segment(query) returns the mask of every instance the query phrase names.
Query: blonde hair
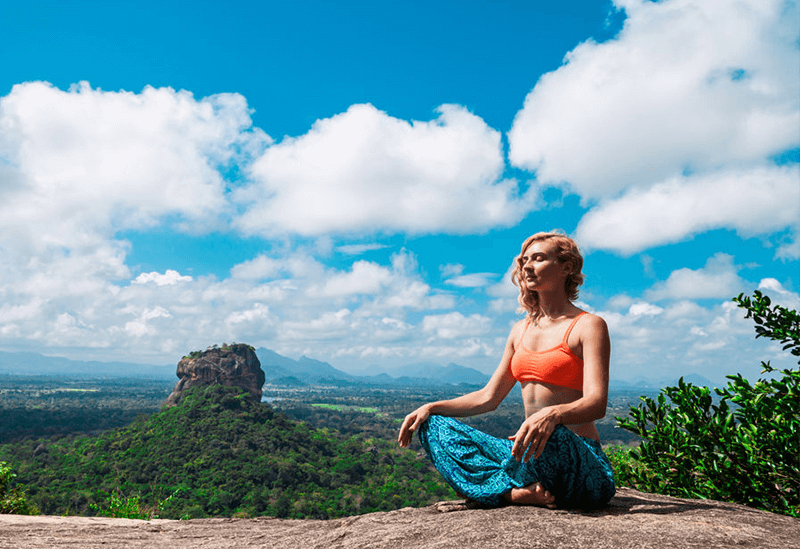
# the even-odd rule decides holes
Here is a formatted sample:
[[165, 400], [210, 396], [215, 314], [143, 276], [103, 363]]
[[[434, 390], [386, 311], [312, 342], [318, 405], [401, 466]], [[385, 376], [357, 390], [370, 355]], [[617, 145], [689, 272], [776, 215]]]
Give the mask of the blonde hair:
[[535, 319], [540, 316], [539, 299], [537, 291], [529, 291], [523, 281], [523, 264], [522, 257], [526, 250], [533, 242], [546, 241], [553, 243], [557, 261], [572, 264], [572, 269], [565, 279], [565, 291], [569, 301], [575, 301], [579, 294], [579, 287], [586, 277], [582, 274], [583, 258], [579, 246], [574, 240], [559, 230], [552, 231], [536, 233], [525, 240], [521, 248], [520, 254], [514, 258], [511, 280], [513, 284], [519, 288], [520, 292], [518, 299], [520, 306], [520, 311], [527, 311], [531, 318]]

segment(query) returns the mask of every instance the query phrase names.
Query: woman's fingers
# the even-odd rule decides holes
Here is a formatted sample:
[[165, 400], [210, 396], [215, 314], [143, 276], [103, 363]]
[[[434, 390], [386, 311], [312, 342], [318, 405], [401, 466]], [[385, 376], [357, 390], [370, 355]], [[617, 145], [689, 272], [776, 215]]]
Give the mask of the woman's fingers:
[[516, 434], [508, 438], [514, 441], [512, 448], [512, 455], [518, 461], [528, 462], [532, 459], [537, 459], [542, 453], [550, 436], [546, 426], [542, 429], [537, 425], [529, 425], [527, 422], [522, 424]]
[[534, 459], [538, 459], [540, 457], [544, 450], [551, 434], [551, 432], [544, 432], [539, 434], [537, 438], [534, 442], [534, 446], [535, 447], [531, 448], [530, 454]]
[[428, 417], [428, 414], [422, 413], [418, 410], [406, 416], [400, 430], [398, 438], [398, 443], [403, 447], [408, 446], [414, 433], [422, 423], [426, 421]]
[[512, 454], [517, 461], [521, 461], [525, 455], [525, 451], [530, 444], [533, 433], [523, 425], [513, 437], [510, 437], [514, 440], [514, 444], [512, 447]]
[[413, 421], [413, 417], [411, 415], [407, 415], [401, 427], [398, 437], [398, 443], [403, 447], [407, 446], [410, 441], [411, 435], [413, 431], [413, 423], [410, 427], [409, 423]]
[[530, 460], [534, 455], [535, 450], [538, 444], [538, 440], [533, 435], [529, 438], [529, 442], [523, 446], [522, 461], [526, 463], [530, 461]]

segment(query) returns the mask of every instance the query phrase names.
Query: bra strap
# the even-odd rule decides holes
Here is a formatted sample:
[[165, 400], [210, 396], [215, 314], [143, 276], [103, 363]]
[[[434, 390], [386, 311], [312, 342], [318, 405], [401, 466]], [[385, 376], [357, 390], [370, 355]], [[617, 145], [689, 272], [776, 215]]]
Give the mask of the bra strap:
[[585, 313], [587, 312], [583, 311], [577, 315], [568, 328], [564, 336], [563, 341], [566, 345], [568, 338], [575, 325], [582, 315], [587, 314]]
[[515, 348], [519, 348], [530, 324], [530, 317], [528, 316], [526, 320], [525, 326], [522, 333], [519, 337], [517, 341], [515, 343]]

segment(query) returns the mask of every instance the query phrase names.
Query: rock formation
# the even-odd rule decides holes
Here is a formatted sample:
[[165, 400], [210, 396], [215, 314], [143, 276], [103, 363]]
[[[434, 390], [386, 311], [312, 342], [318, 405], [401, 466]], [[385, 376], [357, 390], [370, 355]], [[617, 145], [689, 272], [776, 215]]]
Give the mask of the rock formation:
[[255, 401], [261, 401], [262, 387], [265, 381], [265, 375], [253, 348], [245, 344], [224, 344], [223, 346], [210, 348], [203, 352], [195, 352], [182, 358], [178, 364], [176, 375], [180, 379], [167, 399], [165, 405], [170, 406], [177, 404], [184, 392], [193, 387], [201, 387], [219, 384], [232, 387], [239, 387], [249, 392]]
[[207, 549], [279, 548], [284, 549], [493, 549], [565, 549], [580, 548], [607, 549], [764, 548], [797, 549], [800, 545], [800, 519], [769, 513], [738, 505], [706, 500], [691, 500], [644, 493], [622, 487], [606, 509], [586, 512], [510, 506], [494, 509], [470, 509], [448, 512], [439, 511], [464, 509], [453, 502], [418, 509], [410, 508], [333, 520], [291, 520], [262, 517], [250, 519], [224, 518], [149, 521], [92, 517], [60, 517], [0, 515], [0, 549], [41, 549], [55, 547], [150, 549], [188, 549], [202, 546]]

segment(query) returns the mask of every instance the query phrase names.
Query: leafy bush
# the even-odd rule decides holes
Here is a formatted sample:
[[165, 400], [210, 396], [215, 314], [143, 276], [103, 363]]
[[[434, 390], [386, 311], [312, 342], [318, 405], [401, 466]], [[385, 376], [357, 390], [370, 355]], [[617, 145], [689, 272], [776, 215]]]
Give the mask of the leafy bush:
[[13, 486], [13, 481], [16, 476], [12, 471], [11, 467], [5, 462], [0, 462], [0, 514], [10, 514], [33, 515], [39, 514], [38, 510], [35, 506], [28, 504], [24, 494], [19, 486]]
[[[800, 369], [776, 370], [762, 361], [763, 373], [769, 373], [776, 377], [759, 380], [753, 385], [739, 374], [727, 376], [730, 381], [722, 390], [696, 386], [680, 380], [677, 387], [664, 387], [656, 400], [641, 396], [642, 403], [631, 409], [629, 419], [617, 418], [620, 426], [640, 436], [644, 441], [639, 448], [624, 452], [611, 452], [619, 482], [643, 490], [685, 497], [708, 498], [735, 502], [793, 516], [800, 516]], [[741, 295], [733, 299], [756, 323], [756, 337], [766, 337], [781, 342], [794, 356], [800, 356], [800, 316], [796, 311], [772, 304], [768, 297], [756, 291], [752, 298]]]
[[167, 498], [158, 502], [153, 506], [145, 505], [141, 500], [139, 495], [125, 497], [117, 489], [109, 495], [106, 505], [102, 506], [98, 504], [90, 503], [88, 506], [100, 516], [112, 518], [122, 518], [146, 520], [150, 520], [156, 518], [160, 518], [159, 513], [163, 513], [164, 509], [181, 490], [180, 488]]

